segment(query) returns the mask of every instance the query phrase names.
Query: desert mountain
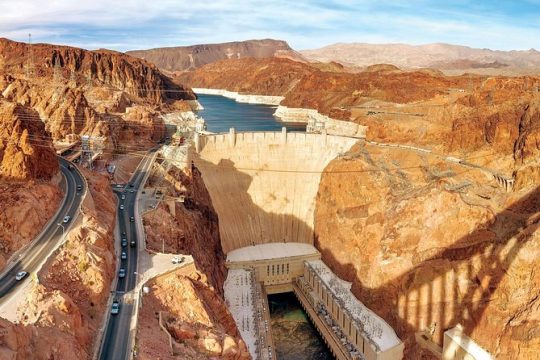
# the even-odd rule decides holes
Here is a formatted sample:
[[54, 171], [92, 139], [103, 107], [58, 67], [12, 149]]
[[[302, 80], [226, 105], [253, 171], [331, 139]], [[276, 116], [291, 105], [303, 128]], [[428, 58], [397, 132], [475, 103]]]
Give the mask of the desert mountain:
[[168, 72], [191, 70], [198, 68], [206, 64], [226, 59], [235, 59], [247, 57], [263, 58], [272, 57], [281, 57], [297, 59], [302, 59], [301, 55], [294, 51], [285, 41], [269, 39], [253, 40], [215, 44], [203, 44], [199, 45], [185, 46], [128, 51], [127, 54], [147, 60], [155, 64], [161, 69]]
[[301, 54], [309, 60], [322, 62], [335, 61], [348, 65], [363, 66], [368, 66], [373, 64], [386, 63], [395, 65], [401, 68], [420, 68], [427, 67], [445, 70], [463, 70], [475, 69], [479, 71], [483, 69], [499, 69], [499, 73], [505, 69], [515, 69], [536, 70], [540, 69], [540, 52], [533, 49], [522, 51], [503, 51], [474, 48], [463, 46], [440, 43], [421, 45], [392, 44], [341, 43], [338, 43], [317, 49], [300, 51]]

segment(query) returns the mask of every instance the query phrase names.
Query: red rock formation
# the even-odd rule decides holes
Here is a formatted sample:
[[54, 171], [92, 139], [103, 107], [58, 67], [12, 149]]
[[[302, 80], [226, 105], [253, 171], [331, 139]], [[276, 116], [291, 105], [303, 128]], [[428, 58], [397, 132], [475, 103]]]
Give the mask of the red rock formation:
[[[226, 359], [248, 360], [250, 356], [245, 343], [241, 340], [239, 332], [231, 315], [227, 309], [222, 299], [207, 283], [205, 277], [198, 273], [193, 273], [186, 276], [180, 270], [175, 273], [161, 276], [152, 281], [148, 284], [150, 291], [143, 299], [143, 306], [140, 312], [137, 339], [139, 346], [139, 358], [144, 359], [199, 359], [211, 357]], [[173, 348], [171, 349], [167, 334], [159, 325], [159, 318], [155, 315], [161, 312], [165, 327], [173, 339]]]
[[70, 81], [79, 84], [87, 84], [89, 80], [103, 84], [117, 89], [121, 89], [130, 95], [156, 103], [162, 103], [168, 100], [195, 99], [193, 93], [187, 88], [174, 84], [153, 65], [145, 61], [117, 52], [105, 50], [90, 51], [78, 48], [46, 44], [37, 44], [31, 45], [0, 38], [0, 51], [4, 68], [4, 72], [12, 74], [24, 74], [31, 72], [36, 79], [45, 77], [52, 80], [55, 66], [59, 68], [60, 76], [70, 77]]
[[316, 245], [322, 252], [324, 261], [342, 278], [353, 283], [352, 290], [357, 297], [392, 325], [406, 345], [406, 358], [416, 359], [428, 355], [415, 342], [413, 333], [434, 328], [434, 341], [442, 345], [442, 332], [460, 323], [465, 327], [465, 333], [498, 358], [512, 360], [518, 353], [521, 359], [535, 359], [540, 348], [540, 342], [535, 334], [540, 318], [537, 301], [540, 285], [535, 269], [540, 252], [540, 194], [536, 185], [512, 194], [501, 192], [487, 175], [428, 155], [400, 149], [383, 149], [373, 146], [356, 146], [344, 158], [332, 161], [323, 173], [316, 206], [315, 223]]
[[211, 203], [209, 195], [199, 174], [185, 173], [173, 167], [166, 177], [170, 192], [174, 195], [182, 194], [187, 197], [183, 203], [174, 203], [176, 213], [174, 217], [166, 205], [162, 204], [154, 211], [145, 214], [144, 221], [148, 248], [159, 252], [163, 251], [167, 252], [189, 254], [193, 256], [197, 268], [208, 277], [209, 281], [219, 294], [223, 296], [223, 286], [226, 276], [226, 270], [224, 264], [225, 258], [221, 246], [217, 215]]
[[48, 180], [58, 172], [59, 167], [57, 157], [52, 145], [52, 141], [49, 135], [44, 128], [44, 124], [39, 120], [39, 116], [33, 111], [27, 107], [22, 106], [2, 100], [0, 100], [0, 178], [7, 180], [20, 180], [41, 179]]

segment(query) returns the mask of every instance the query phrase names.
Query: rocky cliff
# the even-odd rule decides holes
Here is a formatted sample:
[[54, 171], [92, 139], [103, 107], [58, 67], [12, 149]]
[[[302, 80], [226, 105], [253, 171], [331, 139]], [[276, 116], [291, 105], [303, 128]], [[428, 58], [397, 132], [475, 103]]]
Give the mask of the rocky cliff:
[[164, 71], [171, 72], [175, 72], [195, 69], [207, 64], [227, 59], [250, 58], [287, 57], [297, 59], [301, 59], [300, 55], [290, 48], [288, 44], [284, 41], [268, 39], [262, 40], [253, 40], [215, 44], [208, 44], [141, 50], [128, 51], [127, 54], [147, 60], [155, 64]]
[[[46, 124], [46, 129], [51, 132], [54, 141], [65, 141], [68, 135], [83, 135], [101, 136], [105, 138], [105, 148], [111, 152], [117, 148], [119, 142], [134, 142], [134, 136], [140, 141], [149, 143], [162, 136], [163, 124], [159, 116], [162, 111], [170, 108], [181, 109], [190, 109], [189, 101], [197, 99], [189, 88], [174, 83], [153, 65], [142, 60], [124, 54], [106, 50], [90, 51], [71, 47], [42, 44], [29, 45], [0, 38], [0, 90], [5, 97], [12, 101], [29, 106], [35, 110]], [[144, 109], [148, 114], [136, 117], [125, 115], [134, 105], [139, 107], [139, 113]], [[141, 124], [142, 117], [151, 120]]]
[[[144, 304], [139, 316], [138, 342], [140, 346], [140, 359], [197, 359], [214, 358], [242, 360], [249, 360], [250, 356], [246, 345], [241, 338], [235, 323], [222, 298], [209, 286], [205, 276], [195, 272], [186, 274], [180, 271], [159, 277], [149, 283], [151, 292], [142, 299]], [[162, 321], [161, 328], [159, 321], [160, 316]]]
[[58, 172], [59, 166], [50, 135], [46, 132], [44, 124], [39, 120], [39, 116], [31, 109], [0, 98], [0, 178], [4, 180], [30, 180], [34, 179], [49, 180]]
[[534, 359], [540, 347], [540, 340], [535, 334], [540, 318], [538, 311], [539, 280], [536, 275], [535, 265], [540, 252], [540, 195], [537, 184], [511, 194], [502, 191], [485, 173], [422, 152], [369, 145], [358, 145], [349, 152], [329, 164], [322, 176], [317, 201], [315, 220], [316, 245], [321, 251], [325, 262], [342, 278], [352, 283], [352, 291], [359, 299], [385, 319], [396, 331], [406, 345], [406, 358], [421, 358], [430, 355], [415, 342], [414, 332], [425, 331], [441, 346], [443, 332], [459, 323], [465, 327], [465, 333], [498, 358], [511, 360], [518, 354], [521, 359]]
[[156, 169], [156, 177], [150, 178], [150, 184], [167, 185], [167, 191], [174, 196], [185, 196], [184, 203], [174, 202], [169, 205], [174, 207], [174, 214], [166, 204], [162, 204], [154, 211], [147, 213], [144, 217], [145, 231], [147, 235], [147, 247], [155, 251], [162, 251], [176, 253], [189, 254], [193, 256], [196, 266], [208, 279], [210, 284], [216, 289], [217, 293], [223, 296], [223, 285], [226, 277], [225, 258], [221, 245], [217, 215], [212, 205], [209, 194], [198, 171], [182, 170], [172, 166], [166, 174], [162, 174], [162, 169]]
[[59, 166], [50, 135], [46, 132], [43, 124], [35, 112], [31, 108], [7, 101], [0, 96], [0, 270], [4, 267], [7, 260], [18, 250], [27, 244], [39, 233], [50, 217], [56, 210], [62, 197], [61, 192], [57, 185], [59, 178]]

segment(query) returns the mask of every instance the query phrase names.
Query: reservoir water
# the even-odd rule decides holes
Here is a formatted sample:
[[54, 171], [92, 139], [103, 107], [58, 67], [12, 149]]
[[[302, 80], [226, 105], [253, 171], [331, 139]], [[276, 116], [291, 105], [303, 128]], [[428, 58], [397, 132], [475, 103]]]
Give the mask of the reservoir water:
[[205, 109], [197, 112], [199, 116], [205, 119], [208, 131], [217, 133], [222, 132], [228, 132], [232, 126], [238, 131], [281, 131], [281, 128], [285, 126], [289, 131], [305, 131], [306, 127], [306, 123], [285, 123], [273, 116], [276, 106], [240, 103], [226, 97], [215, 95], [198, 95], [198, 100]]

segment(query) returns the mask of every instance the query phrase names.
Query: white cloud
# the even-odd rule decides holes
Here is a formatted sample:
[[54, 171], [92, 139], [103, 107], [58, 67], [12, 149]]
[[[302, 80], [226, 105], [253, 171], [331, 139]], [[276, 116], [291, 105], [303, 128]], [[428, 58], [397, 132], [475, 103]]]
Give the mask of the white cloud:
[[530, 48], [540, 36], [540, 29], [535, 25], [528, 25], [515, 16], [475, 14], [464, 1], [462, 7], [446, 7], [434, 1], [422, 0], [410, 1], [382, 0], [377, 2], [365, 0], [304, 1], [266, 0], [223, 0], [219, 1], [197, 0], [129, 0], [121, 1], [101, 0], [85, 1], [63, 0], [50, 0], [44, 5], [42, 0], [0, 0], [0, 35], [24, 41], [30, 31], [36, 41], [60, 42], [88, 48], [111, 47], [120, 50], [140, 48], [272, 37], [287, 40], [296, 48], [313, 48], [336, 42], [397, 42], [412, 43], [447, 42], [479, 47], [489, 47], [499, 49]]

